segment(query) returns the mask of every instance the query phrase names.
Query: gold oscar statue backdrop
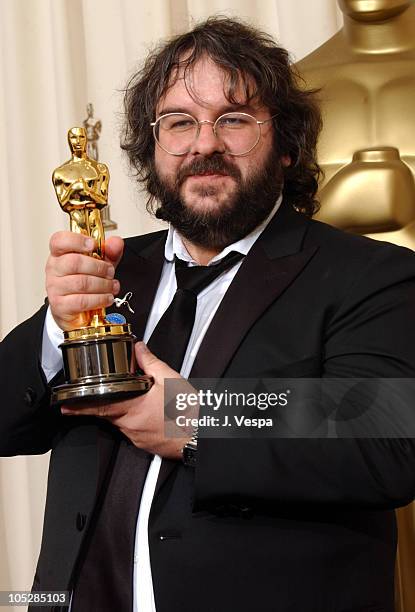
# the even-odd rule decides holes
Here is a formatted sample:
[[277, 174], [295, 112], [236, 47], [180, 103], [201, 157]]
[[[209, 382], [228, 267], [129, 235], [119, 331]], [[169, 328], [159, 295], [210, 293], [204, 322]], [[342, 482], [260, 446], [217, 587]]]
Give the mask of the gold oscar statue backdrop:
[[[415, 249], [415, 4], [408, 0], [337, 0], [344, 17], [344, 27], [323, 45], [299, 62], [298, 67], [308, 86], [320, 88], [324, 125], [319, 144], [319, 160], [326, 175], [320, 189], [321, 208], [316, 218], [346, 230]], [[397, 511], [399, 527], [399, 538], [397, 572], [397, 612], [413, 612], [415, 608], [415, 505], [411, 505]]]

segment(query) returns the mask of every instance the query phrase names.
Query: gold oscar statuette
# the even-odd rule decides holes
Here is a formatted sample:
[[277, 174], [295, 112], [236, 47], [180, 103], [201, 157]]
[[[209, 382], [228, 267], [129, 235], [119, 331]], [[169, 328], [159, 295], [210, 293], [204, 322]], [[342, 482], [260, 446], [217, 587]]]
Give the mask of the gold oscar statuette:
[[[84, 399], [113, 401], [131, 395], [137, 395], [145, 392], [152, 386], [152, 378], [135, 373], [134, 343], [135, 338], [128, 323], [123, 316], [117, 314], [107, 315], [104, 308], [79, 314], [80, 328], [64, 332], [64, 341], [60, 346], [62, 351], [65, 377], [65, 384], [52, 388], [52, 404], [65, 402], [70, 403]], [[103, 259], [105, 254], [105, 239], [100, 210], [107, 205], [109, 177], [109, 172], [106, 165], [87, 156], [87, 135], [84, 127], [74, 127], [68, 131], [68, 140], [72, 155], [71, 159], [53, 171], [52, 180], [60, 206], [70, 217], [70, 230], [94, 238], [97, 246], [90, 256]]]

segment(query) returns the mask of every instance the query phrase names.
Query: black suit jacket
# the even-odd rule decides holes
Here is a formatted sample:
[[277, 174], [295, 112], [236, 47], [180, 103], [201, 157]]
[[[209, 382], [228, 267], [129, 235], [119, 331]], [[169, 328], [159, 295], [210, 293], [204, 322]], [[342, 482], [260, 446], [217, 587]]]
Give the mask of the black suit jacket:
[[[195, 471], [173, 461], [163, 461], [149, 520], [149, 542], [157, 612], [222, 612], [226, 611], [333, 612], [392, 611], [396, 531], [393, 508], [408, 503], [415, 495], [414, 444], [412, 440], [234, 439], [200, 440]], [[306, 218], [284, 204], [246, 257], [222, 301], [203, 340], [191, 373], [195, 377], [413, 377], [415, 373], [415, 257], [411, 251], [347, 234]], [[15, 330], [0, 344], [3, 398], [0, 418], [2, 455], [42, 453], [52, 448], [43, 536], [34, 588], [45, 590], [70, 588], [96, 508], [120, 437], [109, 425], [95, 418], [64, 418], [49, 406], [49, 390], [39, 365], [45, 307]], [[165, 231], [126, 240], [125, 253], [117, 272], [122, 292], [133, 290], [135, 314], [130, 317], [136, 335], [141, 338], [163, 267]]]

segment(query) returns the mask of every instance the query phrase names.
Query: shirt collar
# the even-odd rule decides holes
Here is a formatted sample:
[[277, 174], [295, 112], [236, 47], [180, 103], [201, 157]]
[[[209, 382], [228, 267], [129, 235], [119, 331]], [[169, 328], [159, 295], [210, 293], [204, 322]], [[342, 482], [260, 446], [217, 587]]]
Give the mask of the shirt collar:
[[[220, 260], [232, 251], [236, 251], [246, 256], [255, 242], [267, 226], [276, 213], [280, 206], [282, 201], [282, 193], [268, 216], [264, 221], [245, 237], [229, 245], [209, 261], [208, 265], [213, 264]], [[165, 256], [166, 260], [172, 262], [175, 256], [184, 261], [197, 265], [186, 249], [179, 233], [176, 229], [169, 225], [168, 233], [165, 245]]]

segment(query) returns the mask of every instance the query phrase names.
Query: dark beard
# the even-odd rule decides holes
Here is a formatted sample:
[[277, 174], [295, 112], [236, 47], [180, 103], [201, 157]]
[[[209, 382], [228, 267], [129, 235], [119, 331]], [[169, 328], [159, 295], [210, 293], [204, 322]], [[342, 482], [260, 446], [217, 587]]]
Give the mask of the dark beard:
[[[220, 154], [199, 158], [184, 168], [180, 169], [173, 188], [168, 185], [156, 174], [153, 185], [154, 193], [160, 204], [155, 214], [157, 218], [168, 222], [186, 239], [196, 245], [210, 249], [220, 250], [246, 236], [265, 220], [271, 211], [282, 190], [283, 184], [283, 172], [279, 156], [275, 152], [271, 153], [264, 166], [244, 182], [238, 168], [223, 158]], [[186, 206], [180, 194], [180, 187], [187, 176], [204, 172], [226, 173], [237, 181], [238, 188], [229, 201], [217, 210], [196, 210]], [[201, 197], [215, 194], [216, 187], [201, 193]]]

